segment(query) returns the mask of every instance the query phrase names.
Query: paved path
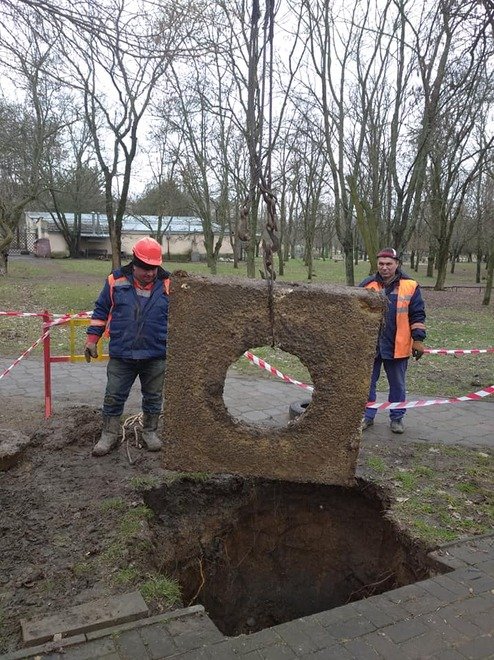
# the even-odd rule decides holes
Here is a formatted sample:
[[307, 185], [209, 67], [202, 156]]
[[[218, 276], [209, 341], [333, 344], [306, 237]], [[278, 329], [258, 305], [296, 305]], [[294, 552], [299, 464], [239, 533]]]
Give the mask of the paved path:
[[306, 658], [326, 660], [361, 660], [374, 659], [401, 660], [414, 659], [457, 660], [494, 658], [494, 540], [491, 536], [449, 546], [436, 553], [430, 558], [454, 570], [380, 595], [278, 625], [247, 636], [224, 637], [200, 606], [185, 609], [102, 630], [95, 630], [2, 656], [3, 660], [44, 657], [53, 660], [82, 660], [93, 658], [112, 660], [158, 660], [167, 658], [229, 660], [241, 657], [251, 660], [273, 660], [285, 658]]
[[[390, 432], [387, 412], [378, 412], [374, 426], [365, 432], [365, 439], [377, 440], [385, 434], [396, 439], [400, 437], [404, 440], [463, 445], [472, 447], [489, 446], [494, 448], [494, 395], [481, 401], [473, 401], [456, 404], [439, 405], [409, 409], [405, 417], [406, 432], [404, 436], [397, 436]], [[289, 407], [292, 403], [310, 399], [306, 391], [275, 378], [266, 377], [252, 366], [252, 376], [230, 373], [225, 381], [224, 396], [225, 403], [232, 416], [253, 423], [276, 426], [285, 425], [289, 420]], [[84, 363], [55, 363], [51, 365], [52, 375], [52, 403], [54, 412], [67, 405], [85, 404], [97, 407], [101, 406], [106, 380], [106, 362], [88, 364]], [[0, 381], [0, 397], [19, 396], [43, 402], [44, 392], [43, 363], [39, 358], [27, 358], [19, 363], [11, 372]], [[126, 409], [127, 414], [140, 412], [140, 395], [138, 382], [133, 387]], [[12, 360], [1, 358], [0, 363], [0, 373], [11, 364]], [[409, 395], [410, 400], [428, 398], [421, 395]]]

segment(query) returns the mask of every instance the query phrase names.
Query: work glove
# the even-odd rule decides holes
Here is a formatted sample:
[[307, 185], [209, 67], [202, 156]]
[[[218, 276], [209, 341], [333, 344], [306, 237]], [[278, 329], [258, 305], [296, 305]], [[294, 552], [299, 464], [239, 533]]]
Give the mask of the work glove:
[[88, 335], [85, 346], [84, 351], [84, 355], [87, 363], [90, 363], [91, 358], [96, 359], [98, 358], [97, 343], [99, 337], [92, 335]]
[[412, 356], [416, 359], [414, 360], [418, 360], [422, 357], [423, 353], [424, 355], [425, 347], [422, 341], [418, 340], [414, 340], [412, 346]]

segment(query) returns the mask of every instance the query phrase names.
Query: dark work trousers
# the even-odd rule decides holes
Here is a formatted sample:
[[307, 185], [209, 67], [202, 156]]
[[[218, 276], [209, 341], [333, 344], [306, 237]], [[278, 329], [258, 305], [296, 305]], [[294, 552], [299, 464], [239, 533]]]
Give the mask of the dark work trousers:
[[[386, 359], [382, 359], [379, 354], [375, 358], [372, 373], [368, 401], [373, 402], [376, 400], [376, 394], [377, 384], [381, 370], [383, 365], [389, 385], [388, 402], [401, 402], [406, 400], [406, 372], [408, 364], [408, 358]], [[390, 409], [389, 414], [391, 420], [401, 419], [405, 414], [407, 410], [403, 409]], [[373, 420], [378, 410], [370, 408], [366, 408], [365, 413], [365, 419]]]
[[162, 407], [162, 397], [166, 359], [129, 360], [115, 358], [110, 358], [107, 367], [107, 383], [103, 406], [103, 416], [119, 416], [123, 413], [124, 407], [135, 379], [139, 376], [141, 387], [143, 412], [160, 415]]

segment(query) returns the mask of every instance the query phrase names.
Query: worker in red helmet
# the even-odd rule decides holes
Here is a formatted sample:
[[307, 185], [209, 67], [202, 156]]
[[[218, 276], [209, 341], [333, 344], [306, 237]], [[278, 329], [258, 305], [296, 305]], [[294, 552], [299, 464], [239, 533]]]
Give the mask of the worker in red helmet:
[[162, 259], [161, 245], [152, 237], [141, 238], [134, 246], [132, 262], [112, 272], [108, 277], [96, 303], [88, 329], [84, 353], [87, 361], [98, 357], [97, 343], [103, 334], [109, 337], [109, 360], [107, 368], [107, 383], [103, 406], [103, 430], [99, 440], [92, 450], [93, 456], [102, 456], [110, 452], [118, 443], [121, 415], [135, 379], [139, 376], [142, 396], [143, 426], [142, 437], [148, 451], [158, 451], [161, 447], [161, 442], [157, 434], [158, 421], [161, 414], [167, 340], [167, 328], [170, 273], [161, 267]]
[[[417, 361], [423, 355], [425, 348], [423, 343], [426, 337], [425, 315], [425, 306], [418, 283], [403, 272], [400, 267], [400, 258], [394, 248], [384, 248], [377, 255], [377, 263], [378, 271], [361, 282], [359, 286], [384, 293], [388, 302], [384, 319], [379, 334], [372, 374], [368, 401], [375, 401], [377, 384], [382, 366], [385, 371], [389, 386], [388, 401], [393, 402], [401, 402], [406, 400], [406, 372], [409, 359], [412, 355]], [[404, 408], [390, 409], [390, 427], [392, 432], [400, 434], [404, 432], [403, 418], [406, 412]], [[366, 408], [361, 430], [365, 430], [374, 424], [376, 409]]]

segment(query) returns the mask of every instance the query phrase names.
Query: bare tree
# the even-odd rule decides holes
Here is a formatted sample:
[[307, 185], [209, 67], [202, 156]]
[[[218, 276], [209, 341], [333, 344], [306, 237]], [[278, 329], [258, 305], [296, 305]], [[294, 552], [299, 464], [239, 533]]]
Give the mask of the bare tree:
[[325, 176], [324, 133], [320, 129], [319, 134], [312, 130], [307, 131], [307, 127], [300, 127], [294, 138], [296, 145], [294, 156], [299, 164], [296, 188], [296, 193], [300, 203], [305, 248], [304, 253], [304, 262], [307, 268], [308, 280], [312, 280], [314, 275], [313, 260], [313, 253], [316, 228], [321, 216], [321, 204], [323, 191], [326, 185]]
[[159, 80], [165, 75], [172, 60], [186, 50], [185, 42], [193, 28], [196, 15], [188, 3], [166, 3], [158, 7], [151, 3], [144, 3], [144, 13], [140, 7], [122, 0], [112, 0], [100, 14], [94, 4], [87, 11], [97, 14], [98, 24], [105, 27], [96, 34], [89, 32], [76, 36], [72, 33], [65, 33], [60, 41], [63, 55], [71, 65], [68, 75], [64, 76], [64, 82], [82, 94], [85, 120], [91, 134], [97, 160], [104, 178], [105, 206], [110, 234], [113, 268], [120, 264], [122, 222], [128, 201], [132, 170], [138, 147], [139, 129]]
[[[170, 228], [174, 217], [190, 215], [193, 211], [192, 201], [179, 186], [177, 170], [178, 161], [174, 155], [176, 147], [172, 142], [172, 132], [168, 121], [164, 118], [150, 133], [150, 145], [147, 150], [148, 164], [152, 177], [143, 193], [134, 200], [131, 205], [131, 212], [149, 231], [150, 235], [162, 244], [164, 236], [170, 237]], [[147, 215], [157, 216], [157, 223], [151, 222], [147, 219]], [[166, 105], [162, 103], [163, 111], [168, 118]]]
[[[60, 143], [63, 141], [59, 150], [52, 150], [47, 155], [47, 162], [43, 178], [43, 185], [47, 192], [39, 196], [39, 200], [45, 209], [50, 211], [54, 222], [61, 233], [68, 247], [70, 256], [76, 258], [80, 256], [80, 243], [82, 227], [82, 213], [101, 212], [104, 205], [104, 197], [102, 193], [102, 179], [94, 161], [94, 154], [91, 148], [91, 137], [84, 122], [70, 122], [61, 132]], [[72, 220], [67, 216], [72, 213]]]
[[485, 238], [487, 267], [486, 278], [486, 285], [482, 305], [490, 305], [494, 279], [494, 169], [490, 165], [485, 181], [483, 189], [483, 195], [482, 206], [485, 219], [483, 226]]
[[[480, 147], [474, 144], [472, 133], [479, 115], [486, 100], [484, 94], [485, 87], [480, 78], [474, 76], [463, 90], [455, 83], [455, 102], [445, 105], [440, 124], [436, 126], [429, 154], [430, 160], [430, 199], [432, 214], [432, 232], [437, 242], [437, 277], [435, 286], [437, 290], [444, 288], [447, 264], [451, 242], [456, 223], [462, 212], [466, 195], [479, 173], [487, 153], [494, 139], [490, 137], [487, 144]], [[465, 95], [460, 103], [461, 91]]]
[[170, 125], [180, 138], [175, 154], [184, 188], [192, 201], [195, 212], [201, 219], [208, 266], [213, 274], [216, 274], [217, 261], [228, 222], [229, 186], [229, 172], [225, 162], [228, 151], [229, 129], [225, 121], [225, 115], [216, 110], [216, 104], [221, 92], [221, 84], [216, 86], [204, 74], [203, 66], [190, 67], [186, 85], [173, 67], [173, 92], [176, 103], [173, 113], [166, 111]]
[[[336, 231], [345, 255], [346, 282], [354, 285], [353, 255], [354, 249], [355, 210], [371, 255], [377, 243], [377, 218], [382, 206], [382, 154], [377, 153], [376, 132], [379, 128], [376, 109], [383, 101], [383, 82], [391, 51], [383, 39], [393, 40], [385, 32], [384, 27], [387, 22], [387, 13], [391, 2], [386, 2], [382, 11], [372, 18], [378, 25], [370, 31], [372, 2], [354, 3], [348, 13], [342, 7], [340, 17], [333, 5], [325, 0], [303, 0], [302, 9], [312, 65], [318, 84], [306, 86], [306, 92], [320, 112], [324, 127], [327, 160], [330, 168], [335, 201]], [[370, 174], [377, 177], [371, 186], [362, 187], [362, 182]], [[366, 151], [369, 161], [364, 165]]]
[[[15, 104], [2, 99], [0, 110], [1, 131], [0, 136], [0, 275], [5, 274], [7, 263], [6, 256], [15, 231], [20, 225], [24, 211], [39, 195], [43, 187], [43, 174], [46, 164], [47, 153], [56, 148], [60, 126], [53, 111], [52, 88], [43, 73], [44, 68], [51, 55], [51, 48], [40, 43], [37, 32], [19, 20], [14, 31], [11, 23], [5, 27], [4, 39], [1, 44], [5, 57], [4, 61], [16, 75], [17, 85], [24, 98], [23, 102]], [[22, 35], [30, 37], [23, 40]]]
[[[219, 18], [228, 37], [218, 50], [218, 61], [222, 67], [221, 76], [231, 91], [222, 97], [222, 103], [236, 129], [242, 137], [245, 145], [248, 170], [245, 197], [241, 211], [239, 234], [246, 249], [248, 277], [256, 277], [255, 257], [261, 230], [260, 224], [262, 198], [266, 207], [266, 217], [271, 219], [276, 203], [276, 192], [273, 185], [274, 177], [271, 160], [278, 141], [296, 72], [300, 62], [300, 48], [296, 51], [299, 22], [295, 21], [292, 33], [285, 31], [281, 37], [274, 20], [278, 9], [273, 0], [267, 0], [263, 3], [257, 0], [249, 4], [239, 0], [232, 2], [218, 1], [217, 5], [221, 12]], [[276, 57], [276, 44], [280, 44], [282, 39], [287, 50], [284, 57]], [[270, 242], [269, 232], [264, 231], [264, 237]], [[276, 107], [272, 101], [276, 94]]]

